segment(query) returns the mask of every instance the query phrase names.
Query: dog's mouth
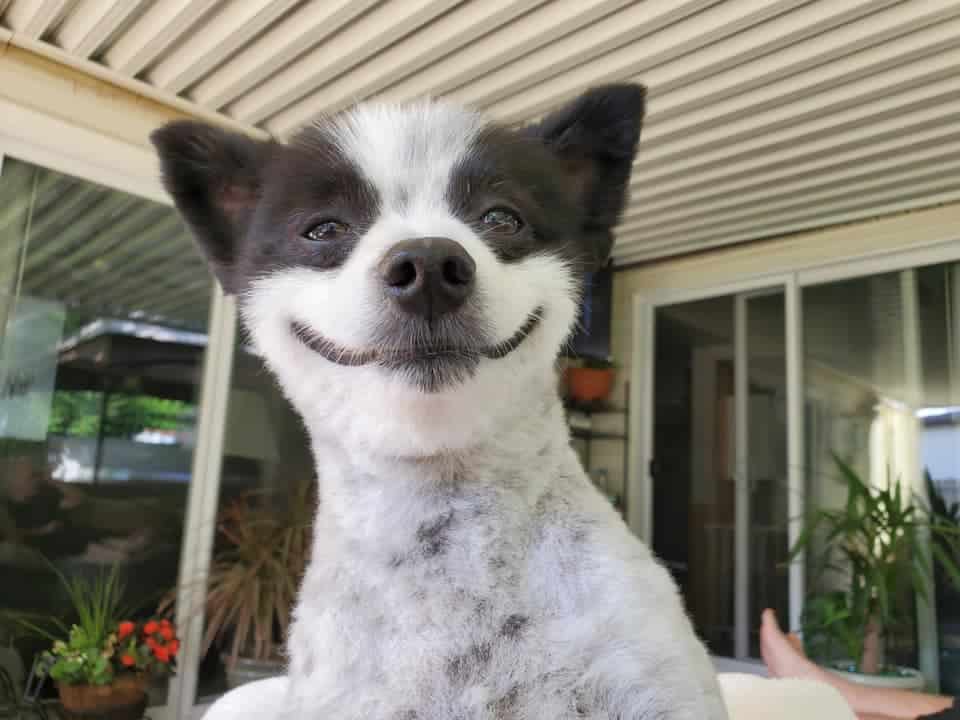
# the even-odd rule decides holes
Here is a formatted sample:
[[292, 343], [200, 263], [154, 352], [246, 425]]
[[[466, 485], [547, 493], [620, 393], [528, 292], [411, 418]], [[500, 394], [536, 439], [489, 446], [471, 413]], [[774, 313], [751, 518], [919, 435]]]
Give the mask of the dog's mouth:
[[477, 346], [450, 344], [442, 341], [393, 347], [389, 346], [359, 350], [344, 348], [324, 337], [302, 322], [295, 320], [291, 322], [291, 331], [303, 344], [330, 362], [347, 367], [355, 367], [376, 364], [393, 369], [429, 365], [475, 365], [483, 358], [495, 360], [504, 358], [517, 349], [539, 327], [544, 315], [544, 308], [539, 306], [529, 314], [525, 321], [512, 336], [501, 342], [487, 346]]

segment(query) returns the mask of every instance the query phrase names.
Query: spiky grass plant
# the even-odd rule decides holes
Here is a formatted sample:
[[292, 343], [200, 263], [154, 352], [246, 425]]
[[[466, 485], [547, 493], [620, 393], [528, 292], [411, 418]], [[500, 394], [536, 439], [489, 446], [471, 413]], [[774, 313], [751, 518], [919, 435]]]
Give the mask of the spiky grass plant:
[[910, 622], [913, 591], [926, 599], [933, 584], [932, 567], [935, 558], [951, 583], [960, 588], [960, 569], [955, 561], [959, 538], [956, 523], [912, 494], [905, 494], [901, 483], [889, 477], [885, 487], [873, 487], [863, 480], [850, 465], [834, 454], [834, 461], [847, 490], [846, 502], [840, 509], [815, 509], [790, 553], [791, 561], [802, 551], [812, 551], [813, 568], [819, 577], [831, 571], [846, 581], [844, 590], [816, 595], [809, 599], [804, 615], [805, 639], [819, 655], [832, 654], [837, 646], [842, 648], [858, 672], [871, 674], [883, 672], [883, 644], [895, 629]]

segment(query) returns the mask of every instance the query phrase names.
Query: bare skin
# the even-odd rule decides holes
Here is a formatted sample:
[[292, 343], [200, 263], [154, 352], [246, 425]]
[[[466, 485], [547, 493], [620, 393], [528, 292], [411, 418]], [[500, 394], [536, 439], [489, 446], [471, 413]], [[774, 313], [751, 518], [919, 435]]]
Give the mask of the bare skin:
[[771, 676], [779, 678], [802, 678], [824, 682], [838, 690], [861, 720], [913, 720], [938, 713], [953, 706], [953, 698], [903, 690], [865, 687], [849, 681], [816, 665], [804, 655], [800, 639], [794, 634], [787, 635], [781, 629], [773, 611], [768, 609], [763, 612], [760, 636], [761, 654]]

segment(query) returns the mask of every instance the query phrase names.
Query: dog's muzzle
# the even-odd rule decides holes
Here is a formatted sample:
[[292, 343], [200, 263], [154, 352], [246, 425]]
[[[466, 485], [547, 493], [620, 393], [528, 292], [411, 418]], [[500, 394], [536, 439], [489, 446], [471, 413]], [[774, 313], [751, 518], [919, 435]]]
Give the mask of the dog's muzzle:
[[387, 297], [400, 312], [420, 318], [430, 326], [434, 325], [440, 318], [461, 308], [475, 290], [476, 263], [460, 244], [450, 239], [441, 237], [424, 237], [406, 240], [398, 243], [388, 250], [376, 268]]

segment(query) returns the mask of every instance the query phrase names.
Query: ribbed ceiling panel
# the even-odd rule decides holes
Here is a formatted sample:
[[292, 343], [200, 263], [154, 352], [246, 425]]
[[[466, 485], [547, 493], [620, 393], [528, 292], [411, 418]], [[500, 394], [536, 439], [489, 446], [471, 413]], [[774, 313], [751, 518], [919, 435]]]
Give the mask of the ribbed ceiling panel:
[[614, 251], [619, 262], [638, 261], [771, 236], [960, 199], [960, 2], [949, 0], [464, 0], [0, 0], [0, 23], [15, 44], [44, 51], [74, 64], [140, 81], [154, 94], [184, 100], [282, 138], [318, 116], [370, 97], [399, 102], [428, 94], [449, 97], [478, 107], [504, 123], [532, 120], [593, 84], [621, 80], [640, 80], [649, 86], [649, 112], [630, 202]]

